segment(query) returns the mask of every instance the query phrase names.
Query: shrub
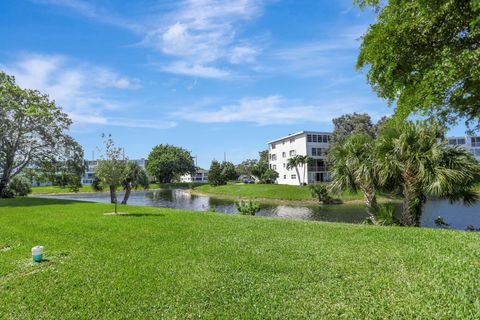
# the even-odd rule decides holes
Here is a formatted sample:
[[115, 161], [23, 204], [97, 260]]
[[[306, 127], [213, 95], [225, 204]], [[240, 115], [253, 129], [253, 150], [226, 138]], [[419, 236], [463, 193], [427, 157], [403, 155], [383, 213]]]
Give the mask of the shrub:
[[382, 226], [396, 225], [398, 224], [395, 216], [397, 208], [395, 204], [391, 203], [380, 205], [373, 211], [374, 216], [369, 217], [363, 222], [367, 224], [384, 225]]
[[15, 195], [13, 191], [10, 186], [11, 185], [7, 185], [1, 192], [0, 194], [0, 198], [13, 198]]
[[317, 198], [320, 203], [325, 204], [332, 202], [332, 198], [329, 194], [329, 192], [326, 185], [324, 184], [317, 183], [309, 186], [310, 192], [312, 196]]
[[99, 177], [95, 176], [93, 179], [91, 186], [91, 188], [95, 191], [99, 192], [103, 191], [104, 187], [101, 182], [101, 179]]
[[27, 178], [23, 177], [15, 176], [17, 177], [12, 178], [9, 183], [9, 188], [15, 197], [16, 196], [25, 196], [31, 193], [31, 184], [29, 180]]
[[243, 215], [255, 215], [260, 209], [260, 204], [257, 202], [249, 200], [247, 201], [242, 201], [236, 202], [235, 205], [238, 211]]
[[222, 173], [221, 167], [217, 160], [213, 160], [211, 164], [208, 176], [209, 183], [213, 186], [225, 185], [227, 181], [226, 181], [225, 177]]

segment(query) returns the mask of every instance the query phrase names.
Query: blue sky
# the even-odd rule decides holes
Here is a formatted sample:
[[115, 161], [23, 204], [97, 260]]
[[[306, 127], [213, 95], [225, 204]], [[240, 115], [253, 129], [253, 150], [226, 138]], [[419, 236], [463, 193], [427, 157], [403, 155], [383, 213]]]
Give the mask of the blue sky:
[[[75, 121], [70, 133], [83, 145], [87, 159], [101, 146], [101, 133], [111, 133], [118, 146], [124, 147], [129, 158], [146, 157], [154, 144], [167, 143], [186, 148], [198, 157], [198, 164], [206, 168], [213, 158], [221, 160], [225, 151], [229, 161], [237, 163], [247, 158], [255, 158], [259, 150], [265, 149], [267, 141], [300, 130], [332, 131], [331, 119], [345, 113], [368, 112], [375, 119], [392, 112], [385, 102], [377, 98], [366, 82], [365, 73], [354, 70], [360, 37], [374, 20], [374, 13], [353, 7], [350, 0], [276, 0], [234, 0], [230, 1], [200, 0], [152, 1], [20, 0], [0, 2], [0, 69], [14, 75], [21, 86], [38, 89], [50, 95]], [[462, 134], [464, 129], [458, 128], [453, 133]]]

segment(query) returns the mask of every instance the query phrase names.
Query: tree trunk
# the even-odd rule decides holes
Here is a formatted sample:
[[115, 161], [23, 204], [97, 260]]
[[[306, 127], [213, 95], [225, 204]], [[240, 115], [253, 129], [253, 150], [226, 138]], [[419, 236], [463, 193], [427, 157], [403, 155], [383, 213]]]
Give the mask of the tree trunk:
[[111, 186], [109, 187], [110, 191], [111, 203], [113, 204], [117, 203], [117, 197], [116, 188], [115, 186]]
[[0, 177], [0, 196], [1, 198], [4, 190], [7, 186], [9, 181], [8, 182], [8, 178], [6, 178], [2, 177], [1, 179]]
[[305, 180], [306, 168], [306, 164], [304, 164], [303, 167], [303, 182], [305, 185]]
[[403, 201], [403, 205], [402, 212], [400, 219], [400, 223], [405, 226], [419, 226], [422, 212], [422, 207], [425, 201], [423, 196], [421, 193], [417, 192], [408, 186], [404, 186], [403, 197], [404, 197]]
[[295, 166], [296, 171], [298, 180], [299, 182], [300, 187], [302, 184], [301, 185], [301, 180], [298, 167], [299, 166]]
[[125, 189], [125, 194], [123, 199], [121, 203], [122, 204], [126, 205], [128, 200], [131, 193], [131, 187], [129, 187]]
[[366, 205], [367, 215], [368, 213], [369, 217], [373, 224], [377, 224], [377, 220], [375, 214], [378, 209], [378, 205], [375, 193], [373, 192], [369, 189], [365, 187], [361, 188], [361, 189], [364, 196], [364, 201]]

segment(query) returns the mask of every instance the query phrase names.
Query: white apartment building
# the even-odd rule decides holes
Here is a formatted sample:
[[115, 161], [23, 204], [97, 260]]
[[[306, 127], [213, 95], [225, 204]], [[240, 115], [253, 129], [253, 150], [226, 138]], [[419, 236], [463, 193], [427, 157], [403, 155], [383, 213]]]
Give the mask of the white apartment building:
[[[279, 176], [277, 183], [282, 184], [299, 185], [299, 173], [301, 183], [310, 183], [321, 182], [330, 180], [330, 175], [327, 169], [326, 162], [326, 151], [328, 148], [331, 135], [331, 132], [302, 131], [268, 142], [269, 150], [269, 164], [270, 168], [278, 172]], [[287, 169], [287, 163], [288, 159], [297, 155], [308, 156], [312, 158], [312, 163], [306, 166], [305, 171], [305, 182], [303, 178], [304, 167], [298, 166], [298, 174], [295, 168]]]
[[[95, 176], [96, 167], [98, 164], [100, 160], [86, 160], [86, 167], [85, 172], [81, 178], [81, 183], [84, 185], [91, 185]], [[128, 161], [132, 161], [137, 162], [144, 170], [146, 167], [146, 159], [142, 158], [140, 159], [136, 159], [130, 160]]]
[[453, 146], [459, 146], [464, 148], [470, 151], [475, 157], [479, 162], [480, 160], [480, 136], [463, 136], [459, 137], [449, 137], [448, 140], [448, 145]]
[[188, 182], [186, 183], [195, 182], [208, 182], [208, 170], [200, 169], [198, 169], [195, 174], [191, 175], [192, 174], [187, 174], [180, 177], [180, 182]]

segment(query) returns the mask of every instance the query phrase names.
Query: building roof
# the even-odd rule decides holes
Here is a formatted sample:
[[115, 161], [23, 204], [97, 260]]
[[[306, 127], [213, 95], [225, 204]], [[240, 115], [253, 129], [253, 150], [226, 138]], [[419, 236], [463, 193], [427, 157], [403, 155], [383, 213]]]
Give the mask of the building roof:
[[286, 136], [267, 142], [269, 144], [279, 141], [286, 140], [284, 139], [289, 139], [296, 136], [304, 134], [326, 134], [330, 135], [333, 133], [331, 132], [312, 131], [299, 131], [301, 132], [292, 133]]

